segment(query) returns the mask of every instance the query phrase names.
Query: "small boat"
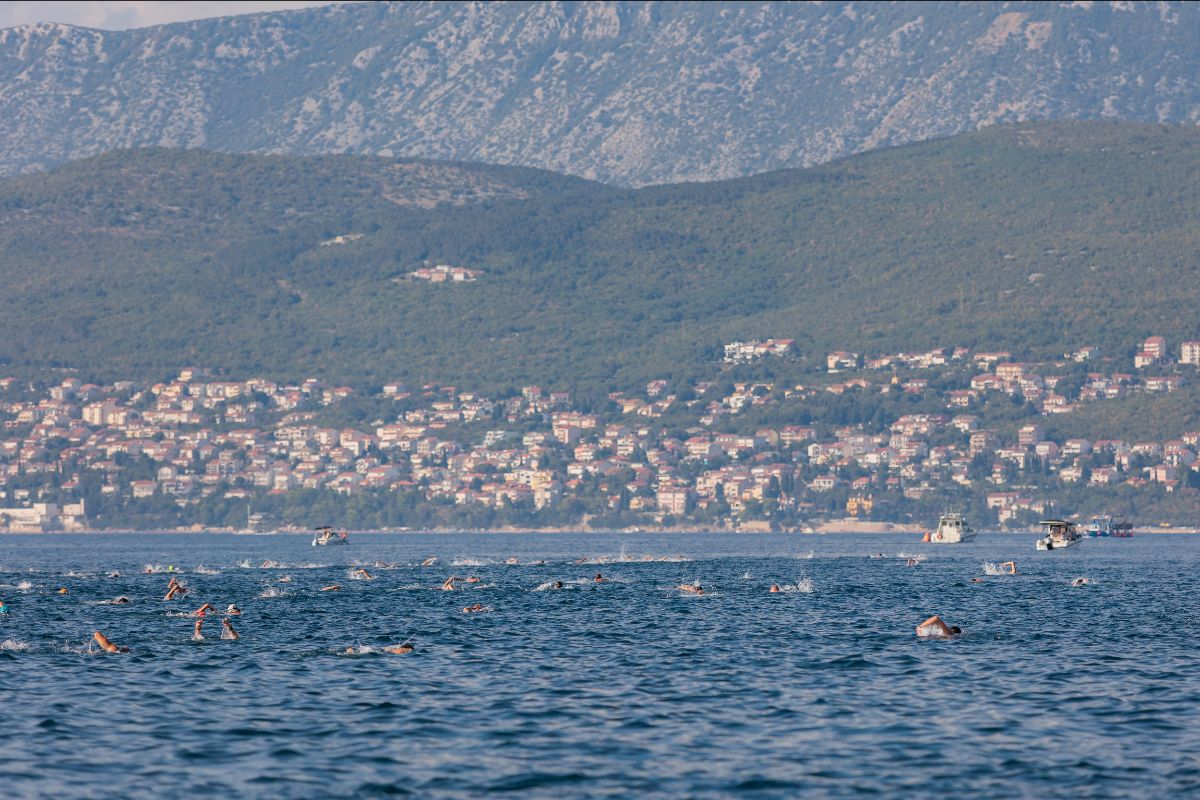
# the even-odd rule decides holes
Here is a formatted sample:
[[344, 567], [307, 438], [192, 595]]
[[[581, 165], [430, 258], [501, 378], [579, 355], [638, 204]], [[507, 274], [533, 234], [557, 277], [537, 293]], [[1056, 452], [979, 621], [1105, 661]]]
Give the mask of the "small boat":
[[1117, 518], [1110, 515], [1099, 515], [1092, 518], [1087, 528], [1087, 536], [1094, 538], [1128, 538], [1132, 537], [1132, 524], [1121, 521]]
[[1045, 531], [1045, 535], [1036, 541], [1036, 550], [1041, 551], [1058, 550], [1068, 548], [1079, 543], [1083, 539], [1074, 523], [1065, 520], [1050, 519], [1039, 522]]
[[348, 534], [344, 531], [336, 534], [331, 526], [323, 526], [316, 529], [317, 534], [312, 541], [312, 546], [343, 545], [348, 544]]
[[972, 541], [977, 533], [967, 525], [962, 514], [947, 512], [940, 516], [937, 529], [929, 536], [929, 541], [933, 543], [960, 543]]

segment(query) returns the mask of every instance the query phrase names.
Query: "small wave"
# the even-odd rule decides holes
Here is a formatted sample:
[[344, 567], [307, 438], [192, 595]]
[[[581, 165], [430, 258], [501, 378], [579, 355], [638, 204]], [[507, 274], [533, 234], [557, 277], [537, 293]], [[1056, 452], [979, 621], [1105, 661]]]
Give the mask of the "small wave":
[[262, 599], [267, 599], [283, 597], [286, 593], [276, 587], [267, 587], [257, 596]]
[[64, 577], [91, 577], [95, 574], [93, 573], [77, 570], [68, 570], [67, 572], [63, 573]]
[[0, 642], [0, 651], [13, 652], [26, 652], [30, 650], [30, 646], [28, 643], [18, 640], [10, 639], [6, 639], [2, 642]]
[[489, 562], [477, 559], [467, 558], [460, 558], [452, 560], [451, 565], [457, 567], [479, 567], [486, 566]]
[[202, 565], [199, 565], [192, 570], [193, 574], [212, 575], [221, 575], [220, 570]]
[[912, 560], [919, 563], [927, 560], [928, 556], [923, 553], [916, 553], [896, 552], [896, 559], [907, 560]]
[[794, 585], [780, 585], [781, 591], [785, 593], [816, 593], [815, 585], [812, 580], [808, 578], [799, 579]]
[[15, 588], [21, 591], [28, 591], [33, 589], [33, 585], [29, 580], [24, 580], [17, 583]]
[[815, 558], [815, 552], [810, 550], [809, 552], [801, 554], [797, 554], [794, 559], [803, 560], [811, 560]]
[[690, 562], [694, 559], [680, 555], [661, 555], [647, 554], [637, 555], [625, 553], [614, 555], [606, 555], [586, 557], [578, 559], [574, 563], [578, 565], [597, 565], [639, 563], [685, 563]]

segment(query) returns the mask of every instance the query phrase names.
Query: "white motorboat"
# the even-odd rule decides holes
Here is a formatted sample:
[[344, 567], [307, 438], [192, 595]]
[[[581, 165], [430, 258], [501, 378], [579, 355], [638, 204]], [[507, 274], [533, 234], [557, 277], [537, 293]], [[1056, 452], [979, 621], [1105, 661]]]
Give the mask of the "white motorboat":
[[1074, 523], [1065, 520], [1049, 519], [1039, 522], [1045, 532], [1043, 536], [1036, 541], [1036, 550], [1043, 551], [1066, 549], [1079, 543], [1083, 539]]
[[331, 526], [324, 526], [316, 529], [317, 534], [312, 541], [312, 546], [344, 545], [348, 544], [348, 535], [345, 531], [336, 534]]
[[976, 532], [967, 525], [962, 514], [947, 512], [940, 516], [937, 529], [929, 537], [928, 541], [935, 543], [961, 543], [971, 541], [975, 538]]

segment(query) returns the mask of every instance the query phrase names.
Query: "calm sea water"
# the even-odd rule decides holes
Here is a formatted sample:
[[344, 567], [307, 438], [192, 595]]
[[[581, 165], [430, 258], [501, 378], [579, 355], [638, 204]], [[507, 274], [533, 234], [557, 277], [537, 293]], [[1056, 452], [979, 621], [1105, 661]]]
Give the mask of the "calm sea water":
[[[0, 536], [0, 595], [12, 608], [0, 621], [0, 792], [6, 797], [337, 797], [515, 795], [537, 797], [651, 796], [1174, 797], [1200, 795], [1200, 662], [1197, 657], [1196, 577], [1200, 538], [1164, 536], [1088, 541], [1068, 552], [1034, 553], [1033, 535], [987, 535], [961, 546], [921, 545], [912, 536], [438, 535], [356, 535], [349, 547], [314, 548], [301, 536]], [[189, 612], [205, 601], [242, 606], [241, 641], [220, 641], [218, 620], [206, 622], [206, 641], [193, 641]], [[913, 626], [934, 612], [967, 631], [955, 642], [918, 642]], [[143, 574], [144, 565], [175, 566], [192, 592], [185, 601], [163, 603], [167, 574]], [[133, 651], [126, 655], [97, 654], [89, 636], [97, 628]], [[479, 576], [480, 582], [450, 593], [438, 589], [449, 574]], [[986, 563], [1017, 560], [1017, 576], [986, 575]], [[390, 656], [376, 649], [412, 638], [416, 653]], [[350, 580], [347, 567], [366, 563], [375, 581]], [[700, 580], [707, 596], [684, 596], [674, 586]], [[464, 615], [461, 607], [478, 602], [494, 610]], [[120, 595], [133, 599], [126, 607], [98, 603]], [[927, 556], [914, 567], [899, 554]]]

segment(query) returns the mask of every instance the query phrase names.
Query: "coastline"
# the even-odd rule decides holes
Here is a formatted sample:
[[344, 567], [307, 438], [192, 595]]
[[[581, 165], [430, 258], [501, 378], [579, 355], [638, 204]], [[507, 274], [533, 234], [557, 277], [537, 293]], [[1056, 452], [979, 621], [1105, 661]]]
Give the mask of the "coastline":
[[[552, 535], [557, 534], [587, 535], [591, 534], [604, 535], [618, 534], [631, 535], [679, 534], [700, 535], [726, 534], [740, 536], [763, 534], [785, 536], [860, 535], [886, 535], [890, 534], [922, 536], [928, 528], [904, 524], [881, 522], [858, 522], [835, 520], [800, 529], [794, 528], [773, 530], [764, 525], [747, 525], [737, 528], [660, 527], [652, 526], [610, 530], [573, 526], [530, 528], [507, 526], [490, 529], [436, 528], [421, 529], [395, 528], [347, 530], [350, 535], [427, 534], [451, 535], [480, 534]], [[0, 532], [0, 536], [35, 535], [39, 536], [132, 534], [141, 535], [199, 535], [222, 534], [247, 536], [312, 535], [312, 530], [291, 528], [257, 532], [243, 532], [231, 528], [190, 526], [186, 528], [145, 530], [135, 529], [85, 529], [65, 531], [9, 530]], [[1134, 527], [1133, 532], [1136, 536], [1172, 534], [1183, 535], [1200, 534], [1200, 528], [1180, 527]], [[988, 535], [1037, 535], [1038, 529], [1029, 529], [980, 531]]]

